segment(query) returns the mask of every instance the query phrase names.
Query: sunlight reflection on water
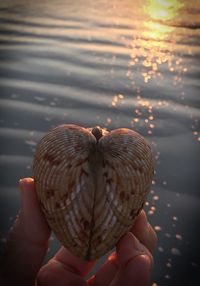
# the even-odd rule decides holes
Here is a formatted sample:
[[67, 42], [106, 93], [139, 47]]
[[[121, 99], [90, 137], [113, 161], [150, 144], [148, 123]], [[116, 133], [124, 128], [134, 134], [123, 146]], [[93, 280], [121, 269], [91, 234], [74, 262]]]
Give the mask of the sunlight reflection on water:
[[[19, 206], [19, 199], [16, 183], [20, 177], [31, 176], [32, 158], [37, 142], [46, 131], [61, 123], [74, 123], [86, 126], [100, 125], [109, 129], [121, 127], [133, 128], [146, 137], [152, 145], [157, 163], [156, 174], [146, 205], [148, 216], [159, 236], [159, 243], [156, 252], [154, 281], [160, 285], [180, 285], [180, 275], [187, 269], [186, 273], [195, 273], [200, 264], [195, 249], [198, 245], [196, 229], [199, 215], [198, 171], [199, 161], [197, 154], [199, 146], [199, 112], [197, 108], [199, 101], [199, 61], [200, 55], [199, 42], [200, 12], [197, 1], [160, 0], [114, 1], [101, 0], [97, 1], [71, 1], [26, 1], [0, 1], [0, 44], [0, 58], [1, 116], [0, 120], [1, 150], [0, 165], [2, 173], [0, 191], [1, 202], [0, 211], [4, 220], [0, 242], [5, 243], [5, 236], [14, 218]], [[54, 245], [49, 254], [55, 250]]]

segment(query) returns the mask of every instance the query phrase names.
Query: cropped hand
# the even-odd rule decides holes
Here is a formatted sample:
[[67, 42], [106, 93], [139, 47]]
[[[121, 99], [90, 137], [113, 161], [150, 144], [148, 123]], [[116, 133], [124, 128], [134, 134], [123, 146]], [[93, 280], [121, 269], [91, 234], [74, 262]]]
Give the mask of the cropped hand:
[[43, 265], [44, 258], [48, 249], [49, 239], [51, 233], [48, 225], [38, 203], [34, 186], [34, 181], [31, 177], [20, 180], [21, 202], [21, 208], [18, 216], [8, 236], [5, 254], [2, 260], [0, 281], [0, 285], [11, 286], [9, 285], [44, 286], [87, 286], [130, 286], [146, 286], [150, 278], [153, 262], [152, 252], [155, 247], [157, 240], [156, 234], [148, 222], [145, 212], [141, 211], [134, 225], [130, 231], [120, 239], [116, 246], [116, 251], [111, 254], [95, 275], [86, 281], [85, 277], [95, 265], [96, 261], [87, 262], [73, 255], [70, 251], [63, 247], [49, 260], [47, 264]]

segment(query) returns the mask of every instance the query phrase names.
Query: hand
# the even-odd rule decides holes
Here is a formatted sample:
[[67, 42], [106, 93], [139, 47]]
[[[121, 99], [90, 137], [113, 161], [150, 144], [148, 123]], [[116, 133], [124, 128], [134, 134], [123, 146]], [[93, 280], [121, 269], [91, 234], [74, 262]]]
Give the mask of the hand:
[[141, 211], [134, 225], [130, 231], [120, 239], [116, 246], [116, 252], [112, 253], [96, 274], [87, 281], [84, 278], [89, 272], [94, 265], [96, 261], [88, 262], [84, 261], [76, 257], [65, 248], [61, 247], [55, 255], [46, 265], [42, 266], [43, 260], [47, 251], [50, 234], [50, 230], [41, 210], [39, 206], [34, 187], [34, 181], [30, 178], [20, 179], [21, 201], [21, 209], [15, 222], [9, 233], [6, 250], [2, 262], [1, 273], [0, 284], [6, 286], [10, 285], [43, 286], [83, 286], [87, 285], [92, 286], [121, 286], [126, 285], [147, 286], [150, 277], [153, 261], [152, 252], [156, 244], [157, 239], [153, 228], [149, 225], [144, 211]]

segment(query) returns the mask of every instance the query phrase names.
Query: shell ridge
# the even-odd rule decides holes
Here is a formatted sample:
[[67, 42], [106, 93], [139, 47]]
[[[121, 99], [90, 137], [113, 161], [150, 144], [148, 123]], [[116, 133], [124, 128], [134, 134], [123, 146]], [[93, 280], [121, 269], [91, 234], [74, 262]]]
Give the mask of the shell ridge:
[[151, 181], [153, 177], [153, 156], [150, 147], [143, 137], [136, 132], [125, 128], [120, 128], [109, 132], [98, 127], [88, 129], [72, 124], [58, 126], [45, 135], [36, 148], [36, 152], [34, 158], [33, 171], [37, 195], [43, 211], [50, 226], [65, 247], [69, 248], [73, 253], [87, 260], [95, 259], [102, 255], [112, 247], [117, 241], [132, 225], [145, 200], [151, 185]]

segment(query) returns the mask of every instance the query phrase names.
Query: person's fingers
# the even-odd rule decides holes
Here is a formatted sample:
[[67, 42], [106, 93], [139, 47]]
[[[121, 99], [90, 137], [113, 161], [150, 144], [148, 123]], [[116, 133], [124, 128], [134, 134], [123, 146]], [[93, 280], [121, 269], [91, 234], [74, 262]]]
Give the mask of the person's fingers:
[[58, 261], [54, 259], [51, 259], [46, 265], [42, 267], [37, 277], [37, 281], [36, 285], [39, 286], [53, 286], [57, 285], [62, 286], [74, 286], [72, 285], [81, 286], [86, 286], [87, 284], [83, 277], [82, 277], [72, 269], [69, 268], [64, 265]]
[[[147, 254], [151, 261], [153, 261], [152, 255], [149, 253], [152, 252], [156, 245], [157, 241], [157, 237], [155, 232], [149, 223], [148, 223], [146, 215], [144, 211], [145, 210], [142, 210], [139, 215], [134, 225], [131, 229], [130, 232], [132, 232], [137, 238], [139, 240], [137, 244], [142, 245], [143, 243], [143, 249], [145, 249], [145, 253]], [[99, 285], [109, 285], [109, 284], [113, 279], [120, 268], [119, 265], [120, 265], [119, 260], [116, 256], [116, 253], [113, 253], [99, 270], [94, 276], [89, 279], [88, 284], [92, 286]], [[132, 252], [126, 251], [125, 251], [122, 256], [122, 257], [126, 257], [125, 254], [129, 255]], [[129, 241], [128, 247], [131, 246], [131, 241]], [[140, 263], [146, 263], [142, 261], [146, 259], [141, 258], [142, 262]], [[120, 239], [119, 244], [120, 245], [121, 241]], [[125, 248], [124, 246], [123, 249]]]
[[[76, 285], [78, 286], [87, 285], [85, 279], [84, 281], [84, 276], [89, 272], [96, 262], [94, 261], [87, 262], [73, 255], [70, 251], [63, 247], [56, 253], [56, 254], [46, 265], [42, 267], [37, 277], [38, 285], [51, 286], [55, 285], [56, 280], [58, 285]], [[62, 275], [59, 274], [62, 273]]]
[[157, 236], [154, 230], [147, 220], [147, 217], [144, 210], [142, 210], [139, 215], [130, 231], [138, 238], [140, 242], [148, 248], [150, 252], [154, 252], [153, 251], [157, 243]]
[[116, 252], [113, 252], [108, 258], [105, 263], [101, 266], [97, 273], [91, 277], [88, 281], [88, 285], [91, 286], [108, 286], [115, 276], [120, 267], [119, 263], [117, 259]]
[[120, 266], [119, 270], [110, 284], [110, 286], [121, 286], [125, 285], [128, 286], [135, 285], [146, 286], [150, 278], [151, 271], [153, 263], [153, 258], [148, 249], [143, 245], [140, 242], [131, 232], [129, 232], [121, 238], [116, 247], [117, 251], [117, 256]]
[[3, 276], [6, 281], [7, 285], [34, 285], [35, 278], [41, 266], [48, 247], [48, 241], [50, 234], [50, 230], [39, 206], [34, 187], [34, 182], [32, 178], [25, 178], [20, 180], [19, 185], [20, 185], [21, 201], [21, 210], [8, 236], [5, 253], [1, 263]]
[[134, 235], [130, 232], [129, 232], [123, 236], [119, 241], [116, 246], [116, 251], [119, 264], [122, 266], [126, 265], [130, 260], [139, 255], [143, 255], [148, 256], [152, 264], [153, 264], [153, 258], [149, 250], [137, 239], [135, 235]]
[[31, 178], [24, 178], [19, 181], [20, 190], [21, 198], [21, 207], [20, 222], [22, 226], [23, 230], [24, 239], [28, 240], [30, 243], [37, 244], [43, 244], [48, 245], [48, 239], [50, 235], [50, 229], [43, 214], [43, 213], [40, 208], [35, 189], [34, 180]]
[[85, 276], [89, 272], [96, 262], [95, 260], [91, 261], [86, 261], [73, 255], [71, 252], [64, 247], [61, 247], [54, 257], [55, 260], [61, 263], [66, 267], [77, 273], [82, 276]]
[[139, 255], [135, 257], [136, 258], [130, 260], [125, 267], [120, 270], [117, 274], [114, 279], [110, 284], [109, 286], [125, 286], [123, 285], [130, 286], [136, 285], [139, 286], [145, 286], [149, 285], [151, 272], [151, 262], [148, 256], [146, 255]]
[[[113, 253], [95, 275], [89, 279], [88, 284], [91, 286], [119, 285], [132, 285], [146, 285], [150, 275], [150, 270], [152, 266], [153, 262], [153, 258], [151, 254], [147, 248], [143, 245], [140, 242], [133, 234], [129, 232], [120, 239], [116, 247], [117, 253]], [[127, 281], [122, 278], [126, 276], [130, 278]], [[140, 281], [141, 279], [141, 284], [137, 283], [134, 281]], [[140, 267], [143, 267], [141, 271]], [[134, 276], [134, 279], [131, 277]]]

